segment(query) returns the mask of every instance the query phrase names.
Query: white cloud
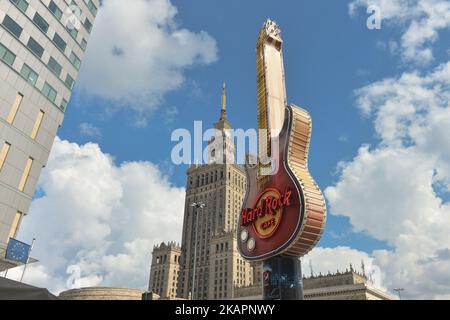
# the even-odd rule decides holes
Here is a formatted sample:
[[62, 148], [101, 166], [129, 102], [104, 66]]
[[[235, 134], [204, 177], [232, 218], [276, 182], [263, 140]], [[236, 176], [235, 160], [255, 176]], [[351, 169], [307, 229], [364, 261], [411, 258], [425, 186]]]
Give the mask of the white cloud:
[[[67, 289], [66, 284], [71, 274], [66, 273], [67, 267], [74, 265], [80, 268], [82, 286], [97, 285], [133, 287], [147, 289], [151, 252], [154, 244], [180, 238], [184, 204], [184, 189], [174, 187], [155, 165], [148, 162], [130, 162], [116, 165], [111, 156], [102, 152], [97, 144], [78, 145], [57, 139], [55, 143], [47, 166], [42, 174], [39, 185], [44, 196], [33, 201], [29, 215], [24, 220], [20, 235], [20, 239], [38, 238], [32, 254], [42, 262], [29, 267], [25, 276], [25, 281], [48, 288], [55, 292]], [[8, 274], [17, 277], [21, 270], [17, 270]]]
[[406, 61], [413, 61], [422, 64], [430, 62], [433, 58], [433, 54], [431, 46], [439, 39], [439, 32], [450, 28], [450, 2], [447, 0], [354, 0], [349, 5], [349, 14], [354, 16], [359, 8], [365, 9], [370, 5], [375, 5], [380, 6], [383, 23], [394, 24], [397, 26], [401, 26], [404, 32], [400, 40], [402, 56]]
[[100, 129], [91, 123], [84, 122], [79, 125], [79, 130], [81, 135], [87, 137], [99, 139], [102, 135]]
[[390, 78], [374, 83], [356, 91], [358, 107], [367, 115], [373, 115], [375, 129], [380, 139], [380, 143], [374, 147], [362, 146], [354, 160], [340, 164], [340, 177], [336, 184], [325, 191], [333, 213], [348, 217], [355, 231], [366, 231], [375, 238], [386, 241], [392, 246], [393, 250], [377, 250], [371, 253], [374, 263], [381, 268], [386, 277], [384, 283], [387, 288], [403, 287], [407, 298], [440, 298], [448, 296], [450, 292], [450, 256], [450, 239], [447, 234], [450, 229], [450, 203], [435, 190], [438, 185], [445, 191], [450, 189], [450, 138], [447, 131], [450, 126], [450, 61], [424, 74], [417, 72], [405, 73], [396, 78]]
[[184, 71], [192, 66], [209, 64], [217, 60], [217, 50], [216, 41], [205, 31], [193, 32], [179, 26], [176, 21], [177, 9], [169, 0], [135, 0], [131, 1], [115, 0], [103, 1], [103, 6], [99, 11], [92, 36], [89, 44], [79, 81], [80, 86], [88, 93], [112, 101], [117, 106], [130, 108], [145, 116], [160, 104], [165, 94], [180, 87], [184, 82]]
[[[380, 140], [376, 146], [362, 145], [353, 161], [339, 163], [340, 176], [335, 185], [324, 190], [333, 213], [348, 217], [355, 231], [364, 231], [377, 239], [386, 241], [392, 249], [376, 250], [371, 253], [372, 263], [383, 271], [383, 285], [390, 290], [397, 287], [405, 288], [404, 297], [409, 298], [449, 299], [450, 293], [450, 239], [447, 234], [450, 229], [450, 204], [445, 193], [450, 190], [450, 139], [447, 132], [450, 127], [450, 60], [431, 70], [424, 72], [414, 71], [373, 83], [356, 91], [357, 106], [365, 115], [373, 117], [375, 130]], [[394, 1], [380, 0], [355, 0], [350, 5], [350, 13], [354, 15], [357, 9], [373, 3], [381, 7], [384, 20], [403, 29], [399, 50], [404, 60], [425, 63], [433, 59], [432, 51], [434, 43], [439, 39], [439, 31], [450, 28], [450, 2], [439, 0]]]
[[[355, 271], [361, 274], [365, 273], [369, 281], [369, 284], [384, 290], [383, 283], [385, 275], [374, 262], [374, 258], [370, 255], [362, 251], [347, 247], [341, 247], [329, 248], [317, 247], [302, 259], [302, 271], [304, 276], [308, 277], [312, 274], [316, 276], [320, 274], [324, 275], [331, 273], [342, 272], [348, 270], [352, 267]], [[362, 269], [362, 263], [364, 263], [364, 271]]]

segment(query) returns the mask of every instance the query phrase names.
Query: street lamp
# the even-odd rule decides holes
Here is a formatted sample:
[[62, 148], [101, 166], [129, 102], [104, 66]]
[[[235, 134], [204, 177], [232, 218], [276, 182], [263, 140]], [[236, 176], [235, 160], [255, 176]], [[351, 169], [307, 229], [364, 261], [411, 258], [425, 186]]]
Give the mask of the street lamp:
[[195, 228], [195, 233], [194, 254], [194, 265], [193, 270], [192, 291], [192, 295], [191, 299], [194, 300], [195, 298], [195, 287], [196, 279], [195, 281], [196, 274], [196, 270], [197, 260], [196, 262], [197, 254], [197, 247], [198, 227], [198, 209], [202, 210], [202, 209], [206, 207], [206, 204], [202, 202], [194, 202], [189, 206], [193, 207], [195, 216], [196, 216]]
[[399, 297], [399, 300], [401, 300], [401, 292], [404, 291], [404, 288], [395, 288], [392, 290], [396, 291]]

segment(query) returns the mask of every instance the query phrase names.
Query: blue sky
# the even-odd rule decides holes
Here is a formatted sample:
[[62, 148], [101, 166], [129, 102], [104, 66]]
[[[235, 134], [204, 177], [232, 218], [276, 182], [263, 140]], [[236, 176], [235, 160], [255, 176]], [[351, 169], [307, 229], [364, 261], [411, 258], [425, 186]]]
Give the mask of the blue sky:
[[[78, 102], [79, 89], [75, 87], [75, 95], [69, 106], [64, 124], [59, 133], [60, 138], [84, 144], [88, 139], [80, 135], [79, 124], [87, 121], [99, 128], [102, 136], [99, 142], [103, 151], [113, 155], [118, 162], [146, 160], [156, 163], [172, 172], [171, 179], [175, 185], [185, 186], [185, 166], [173, 166], [169, 157], [174, 144], [170, 140], [171, 132], [178, 127], [192, 130], [194, 120], [202, 120], [206, 126], [215, 122], [219, 118], [221, 82], [226, 80], [229, 118], [234, 128], [256, 128], [255, 44], [258, 32], [265, 19], [272, 18], [280, 24], [285, 42], [285, 60], [288, 101], [307, 108], [313, 117], [314, 127], [310, 163], [310, 169], [323, 189], [336, 179], [336, 166], [339, 161], [352, 159], [361, 143], [372, 143], [376, 139], [369, 120], [362, 117], [360, 112], [354, 107], [354, 90], [372, 81], [395, 73], [398, 67], [389, 53], [377, 48], [377, 41], [382, 41], [391, 35], [379, 30], [370, 31], [366, 27], [367, 16], [363, 15], [353, 19], [349, 17], [347, 3], [340, 1], [286, 1], [282, 3], [270, 1], [231, 1], [223, 2], [201, 1], [173, 1], [179, 12], [176, 20], [185, 27], [195, 31], [205, 30], [216, 39], [219, 51], [219, 60], [211, 65], [198, 67], [185, 71], [186, 83], [179, 89], [168, 94], [159, 108], [150, 119], [147, 128], [136, 127], [127, 110], [106, 116], [101, 105], [109, 102], [97, 101], [84, 105]], [[343, 244], [370, 251], [376, 248], [385, 248], [385, 244], [363, 234], [353, 234], [347, 219], [331, 215], [328, 221], [327, 230], [322, 241], [323, 245], [332, 246]], [[175, 108], [179, 111], [171, 123], [166, 123], [164, 110]]]
[[[47, 166], [41, 177], [39, 193], [24, 224], [24, 239], [39, 234], [41, 246], [36, 245], [36, 253], [43, 263], [30, 272], [30, 282], [47, 285], [49, 278], [55, 291], [65, 289], [65, 267], [72, 264], [81, 267], [84, 285], [111, 285], [145, 287], [148, 275], [139, 271], [148, 268], [151, 247], [160, 241], [180, 240], [187, 166], [173, 166], [170, 156], [175, 143], [170, 140], [173, 130], [180, 128], [192, 130], [194, 121], [201, 120], [206, 128], [219, 118], [222, 81], [226, 81], [229, 119], [234, 128], [256, 128], [256, 89], [255, 48], [258, 31], [267, 17], [277, 21], [282, 30], [288, 101], [308, 109], [313, 119], [313, 136], [310, 155], [310, 170], [326, 194], [330, 212], [325, 233], [318, 247], [304, 261], [308, 265], [310, 260], [320, 272], [345, 268], [351, 262], [357, 266], [363, 258], [368, 268], [377, 273], [377, 285], [389, 291], [396, 287], [405, 287], [406, 298], [450, 298], [450, 268], [448, 231], [450, 227], [450, 140], [446, 134], [450, 125], [450, 4], [448, 0], [256, 1], [159, 0], [124, 2], [120, 0], [108, 0], [100, 11], [74, 93]], [[374, 3], [381, 10], [382, 26], [380, 30], [368, 30], [366, 8]]]

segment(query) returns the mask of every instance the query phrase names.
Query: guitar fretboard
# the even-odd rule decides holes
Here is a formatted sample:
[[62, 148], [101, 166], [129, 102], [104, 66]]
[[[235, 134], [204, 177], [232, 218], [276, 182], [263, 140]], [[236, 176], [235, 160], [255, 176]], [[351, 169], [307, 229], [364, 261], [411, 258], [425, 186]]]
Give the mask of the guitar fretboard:
[[266, 161], [272, 156], [273, 149], [272, 144], [281, 131], [284, 121], [284, 115], [286, 103], [286, 96], [282, 50], [282, 41], [279, 35], [279, 28], [272, 22], [267, 22], [263, 27], [260, 32], [257, 43], [257, 55], [256, 59], [257, 67], [257, 86], [258, 108], [258, 121], [259, 133], [258, 154], [260, 160], [267, 160], [260, 165], [260, 179], [264, 179], [270, 170], [270, 164]]

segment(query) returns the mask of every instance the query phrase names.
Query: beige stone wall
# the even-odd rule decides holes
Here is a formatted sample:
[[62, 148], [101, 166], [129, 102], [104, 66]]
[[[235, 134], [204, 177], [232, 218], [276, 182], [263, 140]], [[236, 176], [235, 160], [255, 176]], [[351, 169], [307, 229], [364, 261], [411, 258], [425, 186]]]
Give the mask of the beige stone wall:
[[[195, 202], [203, 202], [207, 206], [199, 214], [197, 237], [196, 286], [196, 299], [211, 299], [215, 296], [210, 290], [217, 286], [220, 287], [220, 280], [222, 280], [222, 296], [231, 297], [234, 280], [232, 276], [234, 265], [237, 261], [237, 247], [230, 242], [228, 255], [211, 262], [211, 259], [217, 259], [212, 250], [212, 240], [216, 235], [224, 233], [235, 233], [238, 214], [241, 208], [246, 189], [246, 178], [244, 170], [240, 166], [233, 164], [211, 164], [202, 166], [193, 166], [188, 171], [188, 175], [182, 245], [183, 249], [182, 278], [179, 284], [179, 297], [188, 298], [192, 290], [192, 282], [195, 251], [195, 229], [196, 219], [193, 208], [189, 205]], [[215, 261], [219, 262], [227, 260], [226, 271], [222, 269], [222, 279], [215, 279]], [[224, 278], [227, 271], [226, 283]]]
[[212, 300], [229, 299], [234, 297], [234, 291], [236, 287], [243, 287], [252, 285], [254, 280], [254, 271], [252, 266], [249, 262], [245, 261], [239, 253], [237, 247], [237, 243], [236, 232], [232, 231], [230, 232], [221, 234], [214, 237], [211, 242], [210, 251], [210, 272], [209, 276], [210, 280], [208, 299]]
[[367, 280], [362, 276], [353, 272], [342, 273], [329, 275], [322, 275], [308, 278], [304, 279], [303, 284], [305, 289], [310, 289], [328, 287], [348, 285], [355, 284], [364, 284]]
[[[352, 271], [348, 272], [308, 278], [303, 280], [304, 292], [304, 299], [307, 300], [394, 300], [395, 298], [389, 294], [368, 284], [366, 278]], [[235, 298], [243, 300], [246, 299], [262, 299], [262, 284], [241, 288], [235, 290]]]
[[169, 243], [167, 244], [163, 243], [159, 246], [154, 247], [152, 254], [152, 262], [150, 272], [149, 289], [148, 287], [149, 292], [153, 292], [164, 298], [173, 298], [177, 297], [177, 288], [180, 270], [180, 264], [181, 248], [174, 243]]

